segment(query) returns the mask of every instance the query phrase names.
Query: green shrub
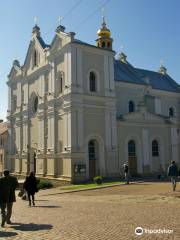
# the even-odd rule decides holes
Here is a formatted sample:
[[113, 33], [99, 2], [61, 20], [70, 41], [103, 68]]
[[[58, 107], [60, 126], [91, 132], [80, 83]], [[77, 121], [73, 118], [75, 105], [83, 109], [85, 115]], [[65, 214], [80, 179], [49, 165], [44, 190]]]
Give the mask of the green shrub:
[[102, 184], [103, 180], [101, 176], [97, 176], [93, 178], [94, 182], [99, 185]]
[[54, 187], [53, 186], [52, 182], [45, 180], [40, 180], [37, 186], [38, 190], [42, 189], [46, 189]]

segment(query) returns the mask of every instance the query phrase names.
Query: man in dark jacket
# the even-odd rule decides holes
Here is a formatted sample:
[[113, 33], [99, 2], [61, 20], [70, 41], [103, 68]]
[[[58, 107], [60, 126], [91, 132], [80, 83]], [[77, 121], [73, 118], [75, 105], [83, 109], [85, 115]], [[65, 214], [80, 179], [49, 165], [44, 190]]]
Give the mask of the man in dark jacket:
[[[18, 184], [17, 178], [9, 175], [9, 170], [5, 169], [7, 170], [4, 170], [4, 177], [0, 178], [0, 201], [2, 220], [1, 227], [4, 227], [6, 221], [9, 225], [11, 223], [10, 218], [11, 218], [13, 202], [17, 201], [16, 200], [15, 195], [15, 189], [17, 188]], [[7, 212], [6, 210], [7, 208]]]
[[172, 177], [171, 178], [171, 180], [173, 187], [173, 191], [175, 191], [176, 187], [177, 178], [178, 174], [178, 169], [175, 163], [175, 161], [171, 161], [171, 164], [168, 168], [168, 176]]

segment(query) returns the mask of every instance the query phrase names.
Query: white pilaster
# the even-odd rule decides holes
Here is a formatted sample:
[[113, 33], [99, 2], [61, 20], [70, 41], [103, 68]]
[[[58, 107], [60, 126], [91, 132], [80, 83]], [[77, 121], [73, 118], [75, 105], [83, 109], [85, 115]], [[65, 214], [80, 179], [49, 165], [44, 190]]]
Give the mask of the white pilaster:
[[117, 125], [116, 114], [115, 109], [113, 112], [112, 110], [111, 119], [111, 127], [112, 131], [111, 129], [112, 133], [112, 147], [116, 147], [117, 145]]
[[48, 116], [48, 148], [50, 149], [54, 149], [54, 129], [55, 131], [54, 126], [54, 119], [51, 115], [49, 118]]
[[143, 161], [143, 165], [145, 166], [150, 164], [150, 158], [149, 160], [150, 154], [150, 147], [151, 147], [149, 143], [149, 134], [148, 129], [143, 129], [142, 132], [142, 144], [143, 148], [142, 146]]
[[106, 54], [104, 57], [104, 79], [105, 91], [105, 95], [108, 95], [109, 93], [109, 89], [110, 85], [109, 80], [109, 74], [108, 61], [108, 57]]
[[109, 83], [110, 87], [110, 90], [114, 91], [114, 85], [115, 87], [114, 83], [115, 85], [114, 76], [114, 65], [113, 61], [114, 61], [113, 57], [109, 57], [109, 62], [108, 60], [109, 66], [109, 77], [110, 85]]
[[83, 81], [82, 66], [82, 51], [81, 49], [77, 49], [77, 54], [76, 58], [77, 62], [77, 66], [76, 64], [77, 70], [76, 70], [77, 72], [77, 83], [80, 94], [83, 90]]
[[84, 127], [83, 114], [83, 110], [78, 110], [77, 115], [77, 119], [78, 135], [78, 145], [81, 149], [83, 147], [84, 141]]
[[50, 63], [51, 67], [50, 73], [49, 86], [49, 92], [54, 92], [55, 88], [54, 90], [55, 78], [55, 71], [54, 73], [55, 69], [55, 65], [54, 62], [52, 62]]
[[64, 55], [64, 64], [65, 62], [64, 67], [65, 74], [64, 79], [64, 85], [67, 86], [68, 84], [68, 56], [66, 52]]
[[17, 84], [17, 106], [20, 107], [21, 105], [21, 84], [19, 81]]
[[63, 116], [63, 136], [64, 144], [64, 148], [67, 148], [68, 144], [67, 137], [68, 133], [67, 120], [67, 113], [65, 112]]
[[105, 142], [106, 146], [110, 147], [111, 145], [111, 126], [110, 128], [111, 124], [111, 118], [109, 109], [106, 109], [105, 112], [105, 137], [106, 135]]
[[71, 49], [70, 46], [65, 54], [65, 86], [69, 87], [67, 88], [67, 91], [69, 91], [68, 88], [69, 89], [72, 82], [71, 81]]
[[71, 115], [72, 117], [72, 132], [71, 130], [72, 136], [72, 147], [76, 149], [77, 149], [78, 143], [78, 126], [77, 115], [78, 111], [77, 110], [73, 110]]
[[68, 148], [71, 148], [71, 114], [69, 111], [67, 114], [67, 127], [68, 131], [67, 136], [67, 144]]
[[176, 128], [171, 128], [171, 140], [172, 156], [172, 160], [176, 161], [174, 162], [179, 162], [179, 152], [178, 154], [179, 148], [178, 150], [179, 146], [178, 145], [180, 144], [179, 141], [178, 137], [179, 139], [178, 133]]
[[27, 104], [28, 104], [28, 94], [29, 96], [28, 91], [28, 83], [26, 83], [23, 85], [24, 95], [24, 103]]
[[38, 149], [43, 149], [44, 147], [44, 122], [43, 121], [45, 120], [41, 119], [40, 119], [38, 123], [38, 131], [39, 129], [38, 134]]
[[38, 93], [41, 98], [39, 99], [39, 103], [42, 103], [43, 101], [42, 97], [44, 96], [45, 92], [44, 86], [45, 82], [44, 84], [45, 78], [44, 74], [43, 76], [42, 74], [39, 78], [39, 86]]
[[10, 112], [11, 108], [11, 89], [12, 88], [8, 87], [8, 109]]
[[15, 145], [16, 149], [16, 150], [20, 151], [20, 127], [18, 126], [15, 127], [16, 139], [16, 147]]
[[23, 148], [26, 152], [27, 148], [28, 141], [27, 136], [27, 125], [28, 124], [24, 123], [23, 128]]
[[78, 77], [77, 76], [77, 49], [74, 47], [72, 47], [71, 50], [72, 55], [71, 59], [72, 67], [72, 83], [75, 90], [77, 86]]

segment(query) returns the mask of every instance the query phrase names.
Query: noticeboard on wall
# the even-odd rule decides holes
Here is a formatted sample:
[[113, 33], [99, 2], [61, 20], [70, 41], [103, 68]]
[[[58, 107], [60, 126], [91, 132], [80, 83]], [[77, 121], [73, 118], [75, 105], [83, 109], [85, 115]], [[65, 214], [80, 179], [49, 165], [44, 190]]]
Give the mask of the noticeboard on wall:
[[82, 174], [86, 172], [86, 165], [84, 164], [75, 164], [74, 167], [74, 173], [77, 174]]

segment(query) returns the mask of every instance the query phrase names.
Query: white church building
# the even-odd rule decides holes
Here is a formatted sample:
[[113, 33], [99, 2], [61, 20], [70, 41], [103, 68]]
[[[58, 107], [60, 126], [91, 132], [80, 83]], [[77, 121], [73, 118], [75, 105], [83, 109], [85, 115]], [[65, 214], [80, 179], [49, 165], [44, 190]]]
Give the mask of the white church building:
[[117, 59], [113, 50], [111, 33], [104, 20], [99, 30], [95, 46], [76, 39], [73, 32], [65, 32], [65, 27], [61, 26], [57, 27], [55, 36], [51, 44], [47, 45], [41, 37], [40, 29], [36, 24], [33, 29], [32, 36], [23, 66], [16, 59], [8, 76], [9, 99], [8, 114], [9, 130], [11, 134], [10, 149], [6, 161], [6, 167], [16, 174], [25, 175], [30, 171], [35, 171], [37, 176], [50, 177], [70, 181], [82, 181], [90, 179], [98, 175], [105, 177], [116, 177], [121, 176], [123, 164], [128, 162], [131, 176], [158, 174], [166, 170], [171, 160], [175, 160], [180, 166], [180, 86], [169, 76], [165, 67], [161, 66], [158, 72], [136, 68], [129, 63], [126, 56], [122, 51]]

